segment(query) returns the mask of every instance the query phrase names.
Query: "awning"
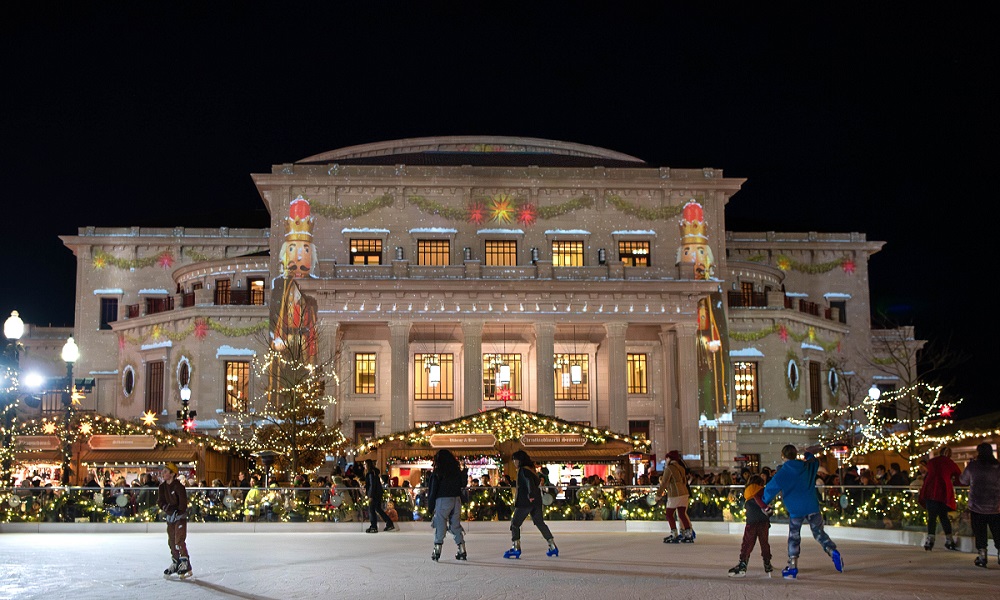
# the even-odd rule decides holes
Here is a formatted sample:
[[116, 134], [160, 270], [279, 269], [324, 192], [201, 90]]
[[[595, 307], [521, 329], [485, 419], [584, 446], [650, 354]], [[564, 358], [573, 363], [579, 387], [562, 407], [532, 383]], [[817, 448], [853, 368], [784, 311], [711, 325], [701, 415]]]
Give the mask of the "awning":
[[48, 451], [30, 452], [25, 452], [15, 453], [15, 462], [23, 464], [60, 464], [63, 460], [63, 456], [61, 452], [57, 450], [46, 450]]
[[158, 465], [168, 462], [184, 463], [189, 462], [197, 462], [198, 456], [198, 450], [193, 448], [161, 448], [163, 449], [141, 450], [85, 450], [80, 458], [82, 462], [90, 464], [113, 464], [123, 466], [139, 466]]

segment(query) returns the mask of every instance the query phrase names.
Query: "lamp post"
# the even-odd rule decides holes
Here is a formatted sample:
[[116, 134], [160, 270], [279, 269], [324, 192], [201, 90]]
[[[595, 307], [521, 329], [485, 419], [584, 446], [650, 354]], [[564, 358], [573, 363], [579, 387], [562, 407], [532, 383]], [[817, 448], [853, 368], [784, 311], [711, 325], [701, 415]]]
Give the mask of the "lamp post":
[[192, 393], [188, 385], [184, 385], [180, 390], [180, 396], [182, 403], [182, 408], [176, 412], [177, 418], [185, 432], [191, 432], [195, 427], [195, 423], [196, 411], [189, 410], [189, 403]]
[[66, 364], [67, 374], [62, 399], [65, 410], [65, 416], [63, 438], [63, 460], [61, 478], [61, 485], [69, 485], [69, 473], [72, 450], [72, 446], [75, 440], [75, 436], [71, 429], [73, 417], [73, 394], [74, 390], [73, 369], [74, 364], [80, 357], [79, 348], [72, 337], [69, 337], [61, 350], [61, 358]]
[[24, 324], [15, 309], [4, 323], [4, 332], [7, 342], [4, 348], [0, 365], [0, 385], [3, 417], [2, 422], [2, 442], [3, 446], [0, 450], [2, 454], [2, 473], [0, 473], [0, 486], [13, 486], [13, 471], [14, 449], [13, 429], [16, 415], [17, 394], [19, 386], [19, 341], [24, 332]]

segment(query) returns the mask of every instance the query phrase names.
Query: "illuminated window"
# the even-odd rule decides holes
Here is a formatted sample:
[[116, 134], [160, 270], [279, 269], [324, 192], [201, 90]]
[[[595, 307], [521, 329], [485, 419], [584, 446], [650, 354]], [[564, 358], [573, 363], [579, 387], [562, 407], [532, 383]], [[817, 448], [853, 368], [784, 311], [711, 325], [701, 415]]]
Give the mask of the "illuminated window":
[[623, 262], [624, 266], [631, 267], [648, 267], [649, 263], [650, 245], [648, 241], [619, 241], [619, 259]]
[[584, 265], [584, 245], [582, 241], [552, 241], [552, 264], [556, 267], [576, 267]]
[[226, 384], [224, 403], [224, 411], [229, 412], [242, 412], [248, 409], [249, 395], [250, 363], [246, 361], [226, 361], [224, 365], [225, 370]]
[[424, 266], [445, 266], [450, 264], [450, 240], [435, 239], [433, 240], [418, 240], [417, 244], [418, 260], [417, 264]]
[[647, 379], [647, 354], [635, 354], [629, 353], [627, 356], [627, 394], [648, 394]]
[[[413, 361], [414, 369], [414, 399], [418, 401], [429, 400], [445, 400], [450, 401], [454, 400], [453, 366], [454, 354], [416, 354]], [[439, 368], [439, 381], [435, 384], [432, 378], [436, 367]]]
[[517, 263], [517, 242], [514, 240], [487, 240], [485, 243], [485, 266], [515, 266]]
[[356, 394], [376, 394], [376, 353], [355, 353], [355, 381], [354, 388]]
[[734, 388], [735, 408], [737, 412], [759, 412], [757, 362], [733, 362], [734, 378]]
[[265, 304], [265, 295], [264, 278], [248, 278], [247, 285], [250, 294], [249, 301], [249, 305], [262, 306]]
[[350, 239], [350, 264], [355, 265], [377, 265], [382, 264], [382, 239]]
[[[509, 402], [519, 402], [521, 399], [521, 354], [483, 354], [483, 383], [484, 399], [488, 401], [504, 401], [505, 390], [510, 392], [510, 396], [505, 399]], [[505, 382], [503, 377], [508, 377]]]
[[[587, 354], [555, 354], [554, 359], [554, 374], [555, 400], [565, 401], [576, 400], [589, 401], [589, 390], [588, 379], [589, 371]], [[578, 382], [573, 381], [573, 366], [579, 367], [580, 377]]]

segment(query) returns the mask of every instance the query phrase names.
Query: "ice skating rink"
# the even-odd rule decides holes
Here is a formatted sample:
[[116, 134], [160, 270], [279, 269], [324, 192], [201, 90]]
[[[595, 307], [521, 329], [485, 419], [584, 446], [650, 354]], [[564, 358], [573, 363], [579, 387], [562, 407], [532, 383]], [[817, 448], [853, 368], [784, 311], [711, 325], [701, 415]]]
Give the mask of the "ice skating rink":
[[[110, 532], [106, 525], [69, 533], [54, 527], [35, 532], [19, 532], [6, 525], [0, 536], [0, 598], [66, 600], [291, 599], [536, 599], [603, 600], [711, 598], [772, 599], [995, 598], [1000, 588], [1000, 567], [991, 549], [989, 569], [974, 568], [972, 552], [951, 552], [939, 547], [928, 553], [917, 545], [854, 539], [844, 529], [828, 528], [846, 560], [846, 573], [837, 573], [830, 560], [805, 531], [797, 581], [782, 580], [779, 573], [787, 558], [786, 527], [775, 524], [771, 533], [775, 577], [764, 575], [758, 547], [750, 560], [746, 579], [729, 578], [726, 571], [737, 563], [741, 537], [739, 524], [694, 524], [699, 536], [694, 544], [662, 544], [662, 523], [631, 528], [619, 524], [550, 522], [561, 556], [547, 559], [545, 542], [529, 522], [522, 530], [522, 559], [506, 560], [501, 557], [510, 542], [505, 523], [470, 523], [467, 528], [468, 562], [455, 561], [455, 542], [447, 538], [440, 563], [430, 560], [433, 538], [429, 523], [401, 523], [399, 533], [364, 534], [364, 523], [309, 526], [289, 524], [191, 525], [188, 541], [195, 576], [185, 581], [163, 579], [162, 571], [170, 563], [163, 523]], [[971, 550], [971, 540], [963, 539], [963, 549]]]

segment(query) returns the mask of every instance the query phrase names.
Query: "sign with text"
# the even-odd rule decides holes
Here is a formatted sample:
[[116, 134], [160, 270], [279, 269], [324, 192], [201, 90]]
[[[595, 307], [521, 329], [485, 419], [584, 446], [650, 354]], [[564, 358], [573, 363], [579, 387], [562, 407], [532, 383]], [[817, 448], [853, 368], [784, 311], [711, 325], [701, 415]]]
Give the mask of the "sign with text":
[[155, 436], [147, 435], [110, 435], [99, 434], [91, 436], [89, 443], [92, 450], [146, 450], [155, 449], [157, 442]]
[[52, 435], [41, 435], [35, 436], [25, 435], [17, 436], [15, 443], [19, 450], [22, 449], [25, 451], [47, 451], [59, 449], [59, 440], [58, 436]]
[[561, 434], [555, 433], [551, 434], [541, 433], [525, 433], [520, 439], [521, 444], [526, 447], [580, 447], [586, 445], [587, 440], [582, 434]]
[[492, 434], [432, 434], [429, 441], [432, 448], [467, 448], [490, 447], [496, 445], [496, 437]]

